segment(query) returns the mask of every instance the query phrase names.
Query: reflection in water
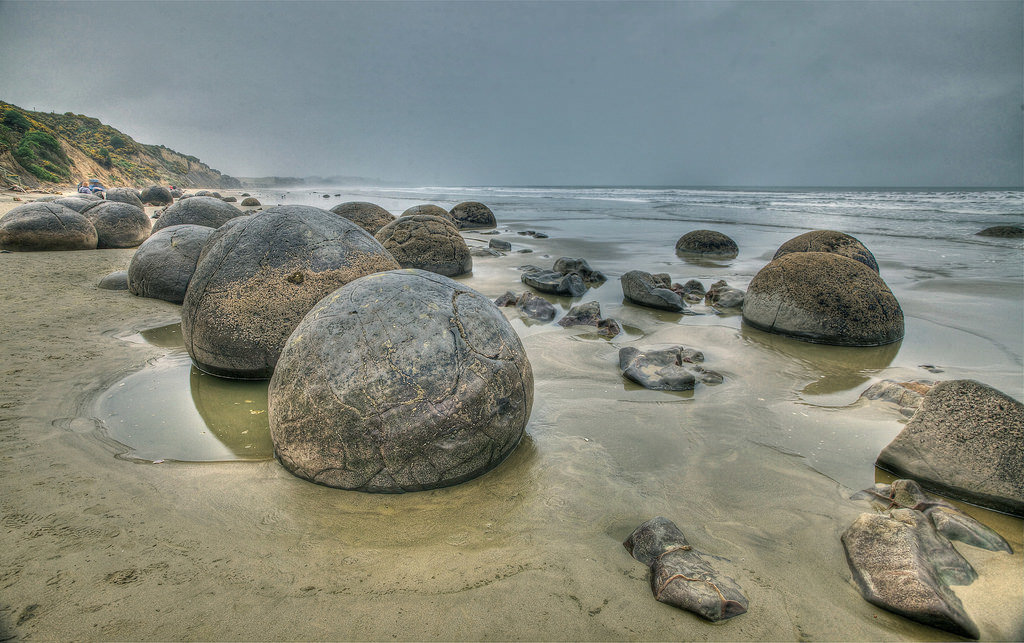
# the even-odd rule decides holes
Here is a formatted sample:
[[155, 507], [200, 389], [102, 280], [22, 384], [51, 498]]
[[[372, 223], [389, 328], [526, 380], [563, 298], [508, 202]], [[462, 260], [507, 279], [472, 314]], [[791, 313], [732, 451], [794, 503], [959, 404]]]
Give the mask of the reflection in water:
[[261, 457], [266, 457], [273, 453], [273, 445], [270, 437], [267, 413], [268, 403], [268, 381], [229, 380], [212, 376], [192, 367], [189, 378], [192, 400], [200, 416], [209, 430], [225, 446], [242, 459], [251, 459], [250, 454], [257, 454]]

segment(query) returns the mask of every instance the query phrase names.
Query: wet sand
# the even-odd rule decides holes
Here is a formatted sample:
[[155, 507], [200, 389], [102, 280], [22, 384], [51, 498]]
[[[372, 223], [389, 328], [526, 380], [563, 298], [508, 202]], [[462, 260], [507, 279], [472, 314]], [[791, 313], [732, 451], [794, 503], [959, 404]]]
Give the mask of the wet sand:
[[[134, 333], [178, 322], [178, 305], [95, 288], [103, 274], [127, 267], [132, 250], [0, 254], [3, 355], [0, 391], [0, 501], [3, 540], [0, 555], [0, 639], [223, 639], [812, 640], [948, 640], [950, 636], [866, 604], [852, 582], [838, 536], [869, 504], [847, 497], [874, 482], [873, 457], [902, 427], [897, 412], [856, 401], [857, 393], [879, 376], [924, 376], [913, 340], [898, 350], [839, 353], [741, 328], [737, 317], [666, 315], [622, 304], [616, 277], [593, 293], [608, 315], [639, 331], [609, 342], [575, 329], [525, 323], [506, 308], [530, 356], [536, 380], [536, 400], [525, 439], [506, 462], [480, 478], [452, 488], [401, 495], [368, 495], [320, 487], [291, 476], [274, 461], [148, 464], [114, 456], [125, 451], [96, 420], [96, 398], [123, 379], [174, 353], [175, 347], [125, 340]], [[749, 613], [716, 625], [654, 601], [648, 586], [648, 571], [620, 545], [634, 527], [657, 514], [674, 519], [695, 548], [717, 557], [713, 564], [738, 582], [750, 600]], [[1024, 638], [1024, 556], [1020, 520], [972, 509], [1013, 544], [1013, 557], [956, 544], [981, 576], [971, 587], [954, 588], [988, 641]], [[724, 373], [726, 383], [687, 395], [648, 391], [625, 382], [616, 369], [617, 349], [629, 344], [683, 343], [706, 351], [708, 367]], [[608, 245], [557, 237], [536, 240], [502, 235], [535, 254], [474, 259], [474, 274], [462, 280], [490, 297], [522, 288], [516, 265], [548, 265], [560, 255], [581, 256], [616, 276], [631, 259]], [[986, 366], [1011, 395], [1016, 376], [1012, 362]], [[908, 316], [908, 333], [927, 337], [932, 321]], [[971, 375], [971, 365], [935, 377]], [[677, 278], [689, 278], [676, 264], [669, 271]], [[746, 270], [732, 266], [738, 287]]]

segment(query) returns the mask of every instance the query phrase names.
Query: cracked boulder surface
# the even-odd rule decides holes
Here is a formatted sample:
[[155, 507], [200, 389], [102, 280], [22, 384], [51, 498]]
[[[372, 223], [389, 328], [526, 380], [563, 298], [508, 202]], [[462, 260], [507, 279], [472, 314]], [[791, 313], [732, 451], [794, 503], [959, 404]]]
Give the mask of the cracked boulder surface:
[[878, 274], [858, 261], [837, 254], [822, 252], [795, 252], [775, 259], [760, 270], [748, 286], [743, 303], [743, 320], [758, 329], [816, 343], [847, 346], [878, 346], [900, 341], [904, 335], [904, 316], [898, 301]]
[[390, 252], [401, 267], [425, 270], [450, 277], [466, 274], [472, 270], [472, 256], [465, 241], [449, 219], [427, 215], [403, 215], [380, 229], [375, 235], [376, 239]]
[[710, 230], [695, 230], [685, 234], [677, 241], [675, 249], [678, 254], [686, 254], [717, 258], [735, 258], [738, 254], [738, 246], [734, 240], [722, 233]]
[[449, 214], [460, 230], [465, 229], [482, 229], [493, 228], [497, 225], [495, 216], [489, 207], [483, 203], [472, 201], [457, 204], [452, 208]]
[[782, 244], [773, 256], [773, 260], [791, 253], [810, 252], [826, 252], [840, 255], [860, 262], [875, 272], [879, 272], [878, 264], [873, 255], [864, 244], [850, 235], [841, 232], [830, 230], [815, 230], [797, 236]]
[[1017, 516], [1024, 515], [1024, 404], [987, 385], [971, 380], [950, 380], [937, 383], [925, 394], [919, 408], [896, 438], [880, 452], [875, 466], [900, 476], [914, 479], [926, 489], [951, 497]]
[[112, 188], [106, 191], [105, 198], [107, 202], [121, 202], [130, 204], [140, 208], [145, 206], [139, 197], [139, 193], [131, 188]]
[[215, 230], [209, 227], [196, 225], [176, 225], [157, 231], [144, 242], [133, 255], [128, 270], [128, 288], [131, 293], [138, 296], [159, 299], [178, 304], [182, 303], [189, 283], [194, 273], [202, 249]]
[[395, 220], [394, 216], [381, 206], [367, 202], [346, 202], [333, 207], [329, 210], [355, 223], [372, 235], [376, 234], [381, 228]]
[[153, 226], [153, 232], [174, 225], [191, 224], [217, 228], [234, 218], [245, 215], [243, 211], [217, 198], [208, 196], [194, 196], [187, 199], [180, 200], [167, 207]]
[[0, 249], [14, 251], [55, 251], [96, 249], [98, 240], [97, 231], [91, 222], [83, 215], [69, 208], [54, 202], [33, 202], [11, 209], [0, 221]]
[[974, 570], [946, 539], [937, 533], [931, 521], [921, 512], [913, 509], [899, 508], [887, 515], [868, 513], [861, 514], [841, 537], [853, 578], [865, 600], [877, 606], [915, 621], [969, 638], [978, 639], [980, 630], [964, 609], [960, 599], [949, 589], [948, 584], [969, 584], [976, 576]]
[[187, 351], [197, 367], [212, 375], [243, 379], [266, 379], [271, 375], [285, 341], [307, 312], [326, 295], [360, 276], [400, 267], [391, 255], [368, 233], [343, 217], [311, 206], [285, 205], [234, 220], [210, 236], [201, 253], [182, 305], [182, 333]]
[[619, 278], [624, 297], [630, 302], [639, 305], [658, 309], [681, 312], [688, 309], [682, 297], [677, 293], [670, 289], [671, 279], [661, 273], [653, 274], [638, 270], [627, 271]]
[[432, 204], [420, 204], [422, 205], [413, 206], [405, 210], [400, 216], [405, 217], [422, 215], [429, 216], [436, 216], [448, 221], [453, 225], [457, 225], [451, 214], [442, 207]]
[[682, 346], [675, 346], [662, 350], [652, 350], [642, 351], [634, 347], [626, 347], [619, 350], [619, 367], [624, 377], [646, 388], [653, 390], [684, 391], [694, 389], [697, 382], [713, 385], [721, 384], [725, 380], [721, 374], [705, 369], [700, 365], [705, 359], [702, 351]]
[[747, 612], [748, 600], [738, 585], [732, 578], [719, 574], [700, 554], [689, 545], [685, 537], [675, 524], [669, 519], [659, 516], [640, 525], [622, 544], [634, 558], [651, 569], [651, 588], [656, 600], [694, 613], [710, 621], [718, 621], [734, 617]]
[[84, 216], [91, 221], [97, 232], [98, 240], [97, 247], [101, 249], [108, 248], [131, 248], [136, 247], [143, 243], [151, 234], [152, 221], [142, 208], [123, 202], [102, 201], [93, 205], [84, 212]]
[[534, 382], [531, 366], [519, 338], [497, 307], [482, 294], [448, 278], [421, 270], [397, 270], [365, 276], [332, 293], [315, 306], [290, 336], [269, 386], [270, 427], [276, 455], [285, 468], [301, 478], [332, 487], [378, 493], [414, 491], [451, 485], [479, 476], [502, 462], [520, 442], [532, 407]]
[[86, 196], [83, 193], [81, 197], [77, 196], [67, 197], [56, 199], [52, 202], [63, 206], [82, 214], [88, 209], [105, 201], [93, 195], [94, 199], [82, 198]]

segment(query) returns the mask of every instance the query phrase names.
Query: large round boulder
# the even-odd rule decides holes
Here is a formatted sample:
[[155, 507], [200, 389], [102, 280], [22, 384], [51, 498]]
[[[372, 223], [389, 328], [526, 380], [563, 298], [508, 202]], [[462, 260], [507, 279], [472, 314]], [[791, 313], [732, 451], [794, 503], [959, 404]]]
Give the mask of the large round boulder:
[[446, 219], [425, 215], [404, 215], [378, 230], [375, 237], [394, 257], [402, 268], [416, 268], [451, 277], [472, 271], [472, 257], [467, 245], [453, 224]]
[[862, 242], [847, 234], [831, 230], [815, 230], [797, 236], [782, 244], [774, 255], [773, 260], [791, 253], [808, 252], [822, 252], [833, 253], [859, 261], [877, 273], [879, 272], [878, 265], [873, 255]]
[[938, 383], [926, 392], [917, 411], [899, 434], [879, 455], [875, 465], [900, 476], [914, 479], [927, 489], [955, 498], [1019, 516], [1024, 516], [1024, 404], [987, 385], [971, 380], [953, 380]]
[[217, 228], [231, 219], [245, 214], [243, 211], [217, 198], [196, 196], [188, 199], [182, 199], [167, 208], [153, 226], [153, 232], [175, 225], [189, 224]]
[[456, 224], [450, 213], [439, 206], [431, 204], [424, 204], [415, 206], [409, 208], [402, 213], [401, 217], [422, 215], [435, 216], [449, 221], [454, 224]]
[[738, 247], [735, 241], [723, 233], [710, 230], [695, 230], [687, 233], [678, 239], [675, 247], [677, 254], [716, 258], [735, 258], [738, 254]]
[[375, 239], [353, 223], [328, 211], [308, 206], [290, 205], [274, 207], [236, 222], [211, 237], [203, 251], [183, 301], [182, 330], [186, 348], [197, 367], [210, 374], [245, 379], [269, 378], [288, 336], [303, 317], [321, 298], [360, 276], [399, 267], [396, 261]]
[[112, 188], [106, 192], [106, 201], [127, 203], [140, 208], [145, 207], [137, 192], [133, 189], [129, 188]]
[[781, 256], [764, 267], [749, 284], [743, 304], [743, 320], [758, 329], [817, 343], [850, 346], [874, 346], [888, 344], [902, 339], [904, 332], [903, 312], [896, 298], [878, 274], [859, 261], [837, 254], [822, 252], [797, 252]]
[[346, 202], [333, 207], [330, 211], [346, 218], [360, 226], [372, 235], [376, 234], [381, 228], [395, 220], [394, 216], [384, 208], [375, 204], [366, 202]]
[[244, 207], [255, 207], [263, 205], [257, 198], [249, 196], [244, 198], [241, 202], [240, 205]]
[[51, 202], [62, 205], [81, 214], [90, 208], [104, 202], [100, 199], [87, 199], [76, 196], [66, 197], [57, 199]]
[[490, 208], [483, 203], [471, 201], [460, 203], [453, 207], [449, 213], [459, 229], [476, 229], [493, 228], [497, 225], [495, 217]]
[[172, 203], [173, 198], [168, 188], [157, 185], [152, 185], [143, 189], [140, 194], [140, 200], [144, 203], [156, 206], [163, 206]]
[[508, 456], [519, 443], [530, 414], [533, 397], [533, 373], [520, 339], [497, 307], [480, 293], [448, 278], [420, 270], [398, 270], [361, 277], [323, 299], [300, 323], [288, 340], [269, 387], [269, 412], [272, 438], [279, 461], [294, 475], [328, 486], [371, 492], [415, 491], [455, 484], [486, 473]]
[[95, 227], [87, 218], [75, 211], [54, 202], [33, 202], [11, 209], [0, 221], [0, 249], [15, 251], [50, 251], [95, 249], [97, 245], [97, 233]]
[[97, 248], [130, 248], [137, 247], [149, 237], [151, 231], [152, 221], [146, 214], [142, 208], [123, 202], [103, 201], [85, 211], [85, 215], [93, 224], [96, 229], [98, 237]]
[[128, 289], [133, 294], [144, 297], [159, 299], [179, 304], [183, 301], [188, 286], [196, 267], [201, 251], [215, 229], [209, 227], [185, 224], [161, 229], [148, 238], [133, 255], [128, 270]]

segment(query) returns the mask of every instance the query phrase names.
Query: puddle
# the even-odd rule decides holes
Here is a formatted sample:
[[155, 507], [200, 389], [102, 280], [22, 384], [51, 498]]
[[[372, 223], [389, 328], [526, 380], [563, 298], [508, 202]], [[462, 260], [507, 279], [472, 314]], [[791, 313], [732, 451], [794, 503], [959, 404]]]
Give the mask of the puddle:
[[270, 459], [273, 454], [267, 414], [267, 381], [248, 381], [228, 380], [208, 375], [193, 367], [182, 342], [179, 324], [145, 330], [125, 340], [176, 349], [170, 354], [154, 361], [141, 370], [120, 380], [98, 398], [94, 415], [104, 426], [109, 436], [130, 449], [120, 457], [148, 461], [169, 460], [197, 462]]

